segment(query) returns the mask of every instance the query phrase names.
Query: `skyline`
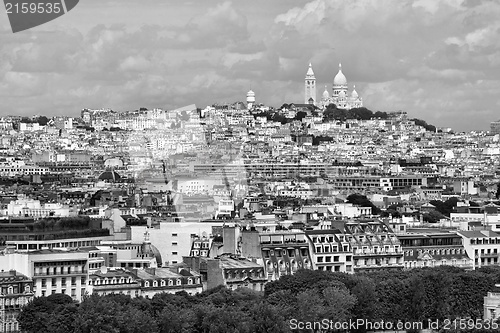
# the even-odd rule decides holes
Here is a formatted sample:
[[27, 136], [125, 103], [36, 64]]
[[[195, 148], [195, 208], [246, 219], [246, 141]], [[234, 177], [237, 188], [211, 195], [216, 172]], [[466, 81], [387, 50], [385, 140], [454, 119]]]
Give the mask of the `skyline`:
[[412, 117], [423, 119], [436, 126], [453, 128], [458, 131], [490, 128], [489, 123], [498, 119], [500, 76], [500, 46], [494, 41], [500, 25], [496, 18], [500, 12], [500, 4], [494, 2], [449, 0], [437, 3], [426, 0], [397, 2], [361, 0], [348, 2], [317, 0], [312, 1], [284, 0], [273, 1], [272, 6], [261, 0], [252, 3], [210, 0], [202, 3], [149, 0], [147, 4], [126, 0], [119, 1], [105, 0], [97, 2], [82, 2], [71, 12], [50, 23], [12, 35], [5, 10], [0, 16], [0, 94], [4, 108], [0, 115], [14, 114], [27, 115], [37, 114], [78, 116], [82, 108], [110, 108], [120, 111], [143, 107], [175, 108], [194, 103], [201, 107], [218, 102], [244, 101], [248, 90], [255, 90], [257, 102], [278, 107], [284, 103], [303, 103], [304, 76], [311, 61], [316, 75], [319, 98], [326, 84], [330, 90], [340, 62], [351, 90], [354, 83], [366, 107], [374, 111], [405, 111]]

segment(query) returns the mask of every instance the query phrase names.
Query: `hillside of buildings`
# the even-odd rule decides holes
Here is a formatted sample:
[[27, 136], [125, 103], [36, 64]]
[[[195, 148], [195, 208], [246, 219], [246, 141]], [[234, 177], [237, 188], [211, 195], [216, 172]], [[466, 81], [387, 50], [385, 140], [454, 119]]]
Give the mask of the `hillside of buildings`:
[[[83, 109], [80, 117], [4, 117], [0, 119], [0, 260], [1, 316], [7, 319], [5, 328], [17, 330], [17, 313], [35, 297], [65, 294], [77, 303], [109, 294], [124, 294], [134, 299], [130, 303], [145, 304], [159, 294], [186, 292], [182, 299], [197, 304], [207, 298], [216, 300], [223, 293], [231, 295], [244, 288], [267, 294], [255, 296], [255, 302], [283, 307], [282, 291], [270, 292], [305, 269], [312, 276], [334, 276], [330, 292], [345, 295], [345, 316], [355, 316], [360, 305], [355, 281], [372, 279], [376, 289], [391, 281], [393, 287], [391, 309], [408, 319], [440, 317], [444, 310], [457, 315], [490, 319], [499, 317], [500, 297], [491, 294], [495, 282], [484, 269], [500, 265], [500, 136], [492, 132], [456, 133], [446, 128], [435, 129], [403, 112], [373, 112], [352, 101], [357, 107], [339, 109], [330, 103], [319, 109], [315, 105], [288, 103], [277, 109], [260, 104], [216, 104], [201, 108], [191, 105], [177, 110], [147, 109], [119, 112], [107, 109]], [[456, 289], [445, 289], [450, 306], [438, 303], [439, 313], [425, 306], [430, 300], [415, 299], [426, 312], [403, 312], [411, 307], [412, 274], [418, 274], [424, 266], [459, 276], [463, 284], [477, 277], [477, 294], [469, 302], [471, 311], [452, 312], [457, 306], [456, 294], [461, 287], [453, 282], [446, 283]], [[217, 315], [218, 302], [207, 318]], [[378, 309], [373, 318], [387, 318]], [[130, 308], [127, 317], [142, 313]], [[377, 273], [394, 275], [378, 280]], [[69, 314], [86, 307], [67, 308]], [[437, 268], [452, 265], [458, 271]], [[375, 300], [386, 298], [380, 291]], [[226, 289], [207, 293], [217, 287]]]
[[[88, 296], [78, 306], [69, 296], [60, 294], [36, 298], [22, 310], [19, 316], [20, 328], [28, 333], [83, 332], [111, 331], [137, 333], [141, 332], [156, 333], [201, 332], [214, 333], [227, 332], [256, 333], [311, 332], [313, 327], [306, 327], [315, 322], [324, 325], [313, 329], [334, 330], [340, 331], [342, 327], [332, 326], [355, 321], [357, 327], [350, 327], [350, 332], [363, 332], [372, 330], [370, 325], [395, 325], [408, 325], [400, 327], [398, 331], [416, 332], [432, 323], [441, 323], [433, 329], [447, 329], [448, 321], [458, 318], [479, 318], [483, 311], [483, 294], [494, 289], [500, 278], [500, 268], [490, 268], [471, 271], [450, 267], [439, 267], [396, 272], [383, 271], [353, 275], [329, 272], [302, 270], [291, 276], [285, 276], [267, 285], [264, 294], [243, 288], [232, 291], [223, 287], [218, 287], [193, 296], [181, 292], [174, 294], [161, 293], [149, 298], [131, 298], [125, 295]], [[460, 332], [483, 332], [479, 330], [461, 329]], [[450, 332], [459, 331], [449, 327]], [[356, 322], [362, 318], [364, 323]]]

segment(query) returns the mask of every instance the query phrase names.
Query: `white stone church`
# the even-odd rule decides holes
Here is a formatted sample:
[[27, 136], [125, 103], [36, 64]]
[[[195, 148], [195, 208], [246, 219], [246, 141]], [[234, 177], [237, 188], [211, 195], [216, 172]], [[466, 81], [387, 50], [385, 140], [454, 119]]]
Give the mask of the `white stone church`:
[[342, 72], [341, 64], [339, 64], [339, 70], [333, 81], [332, 92], [331, 97], [328, 91], [327, 86], [325, 86], [325, 91], [323, 92], [321, 100], [317, 100], [316, 93], [316, 80], [314, 72], [312, 68], [312, 64], [310, 64], [305, 78], [305, 104], [312, 104], [318, 106], [316, 107], [324, 108], [330, 104], [335, 104], [340, 109], [349, 109], [362, 107], [363, 103], [362, 99], [356, 91], [354, 85], [352, 92], [349, 93], [348, 89], [347, 80], [345, 76]]

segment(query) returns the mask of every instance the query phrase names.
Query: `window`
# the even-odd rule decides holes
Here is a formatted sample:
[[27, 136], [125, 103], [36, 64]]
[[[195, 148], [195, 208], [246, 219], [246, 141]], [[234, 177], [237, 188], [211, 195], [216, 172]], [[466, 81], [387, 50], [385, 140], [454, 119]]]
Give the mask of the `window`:
[[176, 237], [179, 235], [176, 233], [172, 233], [172, 237]]
[[178, 252], [174, 251], [173, 253], [172, 251], [172, 255], [178, 255]]

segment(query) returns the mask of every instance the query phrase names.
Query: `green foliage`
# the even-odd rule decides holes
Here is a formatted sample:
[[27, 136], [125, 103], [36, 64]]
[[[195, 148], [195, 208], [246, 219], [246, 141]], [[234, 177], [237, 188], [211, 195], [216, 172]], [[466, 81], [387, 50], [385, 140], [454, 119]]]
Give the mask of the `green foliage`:
[[323, 142], [330, 142], [334, 141], [333, 137], [329, 136], [325, 136], [319, 135], [321, 136], [314, 136], [313, 134], [313, 141], [312, 145], [316, 146], [322, 143]]
[[373, 321], [414, 322], [460, 318], [481, 319], [483, 310], [483, 298], [500, 279], [500, 267], [486, 267], [471, 272], [456, 267], [440, 266], [442, 267], [395, 271], [384, 270], [367, 273], [348, 274], [322, 271], [300, 270], [295, 274], [267, 284], [264, 293], [258, 293], [244, 288], [234, 291], [221, 287], [192, 296], [184, 292], [174, 294], [158, 294], [151, 298], [132, 298], [124, 295], [89, 296], [78, 306], [66, 295], [55, 295], [36, 298], [22, 310], [18, 318], [22, 329], [28, 333], [65, 332], [91, 333], [96, 332], [120, 332], [132, 333], [139, 332], [178, 333], [212, 332], [265, 333], [291, 332], [290, 320], [309, 321], [319, 321], [326, 319], [338, 322], [362, 318]]
[[355, 193], [357, 194], [352, 194], [350, 195], [346, 198], [347, 202], [357, 206], [364, 207], [372, 207], [372, 214], [377, 215], [381, 214], [381, 210], [372, 203], [366, 196], [359, 194]]
[[453, 212], [454, 208], [456, 207], [459, 200], [458, 198], [454, 197], [453, 197], [443, 202], [440, 200], [431, 200], [430, 203], [435, 206], [437, 211], [444, 215], [449, 217], [451, 212]]
[[430, 223], [436, 223], [440, 221], [442, 219], [446, 217], [446, 216], [439, 212], [434, 210], [423, 214], [423, 221]]
[[348, 119], [369, 120], [373, 118], [387, 119], [389, 115], [385, 112], [378, 111], [374, 113], [370, 110], [364, 107], [349, 109], [351, 110], [340, 109], [334, 104], [329, 104], [326, 108], [323, 114], [324, 120], [337, 120], [344, 121]]
[[436, 131], [436, 127], [432, 125], [426, 123], [428, 122], [425, 121], [420, 119], [414, 118], [415, 119], [411, 119], [411, 121], [414, 121], [416, 125], [423, 127], [428, 131], [434, 132]]

